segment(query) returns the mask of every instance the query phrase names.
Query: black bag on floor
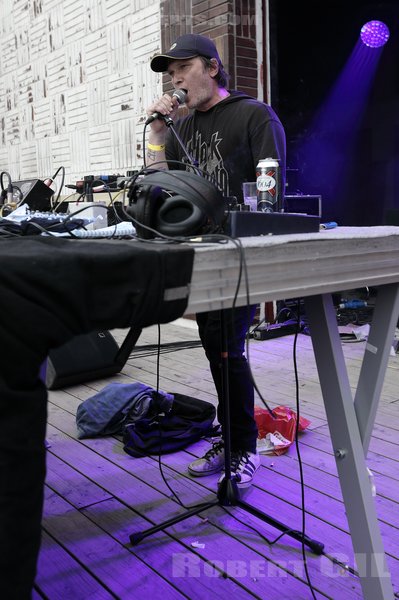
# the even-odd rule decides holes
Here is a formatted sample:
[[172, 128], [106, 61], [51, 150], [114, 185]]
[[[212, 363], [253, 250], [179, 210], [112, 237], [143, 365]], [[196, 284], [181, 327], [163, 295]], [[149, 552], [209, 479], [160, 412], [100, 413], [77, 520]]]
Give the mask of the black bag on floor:
[[182, 449], [204, 437], [216, 435], [219, 430], [219, 426], [212, 426], [216, 416], [216, 409], [211, 403], [185, 395], [174, 393], [174, 398], [171, 409], [166, 413], [147, 418], [142, 418], [135, 422], [125, 425], [123, 439], [125, 452], [134, 457], [141, 457], [152, 454], [157, 455], [169, 453]]

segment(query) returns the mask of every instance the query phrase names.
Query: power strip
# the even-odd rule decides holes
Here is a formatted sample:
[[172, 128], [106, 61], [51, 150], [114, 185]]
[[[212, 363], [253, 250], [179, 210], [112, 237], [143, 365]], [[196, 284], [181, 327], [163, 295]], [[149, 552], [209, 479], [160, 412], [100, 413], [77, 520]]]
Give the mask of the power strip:
[[277, 324], [272, 324], [263, 326], [258, 328], [252, 332], [253, 339], [260, 340], [266, 340], [275, 338], [296, 333], [297, 329], [297, 325], [295, 324], [275, 323]]

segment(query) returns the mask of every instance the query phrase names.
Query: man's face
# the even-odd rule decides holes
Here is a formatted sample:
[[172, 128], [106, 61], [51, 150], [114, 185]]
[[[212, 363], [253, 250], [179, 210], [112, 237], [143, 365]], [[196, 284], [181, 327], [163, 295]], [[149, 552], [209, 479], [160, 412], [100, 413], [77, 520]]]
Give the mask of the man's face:
[[190, 59], [182, 59], [169, 62], [168, 71], [175, 88], [187, 90], [187, 94], [185, 102], [187, 107], [191, 109], [195, 108], [199, 110], [207, 110], [214, 104], [213, 100], [218, 89], [217, 82], [211, 77], [217, 73], [217, 66], [207, 70], [199, 57]]

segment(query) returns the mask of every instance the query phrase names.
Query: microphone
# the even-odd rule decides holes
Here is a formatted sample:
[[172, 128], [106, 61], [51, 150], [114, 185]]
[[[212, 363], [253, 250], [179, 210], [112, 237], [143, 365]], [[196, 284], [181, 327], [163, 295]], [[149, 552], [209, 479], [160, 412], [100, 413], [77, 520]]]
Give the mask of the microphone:
[[[167, 125], [169, 125], [174, 122], [169, 116], [156, 112], [155, 111], [152, 115], [147, 118], [145, 125], [152, 123], [155, 119], [160, 119], [164, 120]], [[177, 89], [172, 93], [172, 98], [176, 98], [179, 105], [184, 104], [187, 93], [187, 91], [183, 89]]]

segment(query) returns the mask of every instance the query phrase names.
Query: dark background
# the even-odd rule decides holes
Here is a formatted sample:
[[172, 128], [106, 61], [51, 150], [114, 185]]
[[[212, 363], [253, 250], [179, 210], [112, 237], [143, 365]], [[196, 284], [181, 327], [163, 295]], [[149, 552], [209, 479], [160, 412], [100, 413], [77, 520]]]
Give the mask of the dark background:
[[[272, 104], [280, 116], [287, 134], [287, 193], [322, 194], [322, 219], [326, 221], [335, 220], [340, 225], [366, 225], [399, 224], [399, 84], [399, 0], [370, 2], [351, 0], [294, 2], [290, 0], [270, 0], [271, 56], [271, 80]], [[313, 173], [309, 164], [305, 164], [301, 149], [308, 135], [312, 119], [327, 97], [358, 41], [362, 24], [373, 19], [383, 20], [390, 29], [390, 39], [383, 49], [361, 123], [357, 125], [355, 146], [349, 155], [343, 142], [339, 159], [345, 163], [348, 173], [347, 181], [334, 181], [329, 174], [328, 164], [324, 166], [322, 175]], [[338, 109], [345, 111], [344, 105]]]

